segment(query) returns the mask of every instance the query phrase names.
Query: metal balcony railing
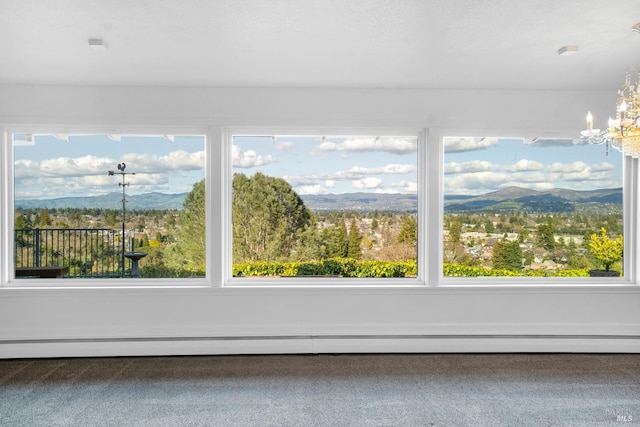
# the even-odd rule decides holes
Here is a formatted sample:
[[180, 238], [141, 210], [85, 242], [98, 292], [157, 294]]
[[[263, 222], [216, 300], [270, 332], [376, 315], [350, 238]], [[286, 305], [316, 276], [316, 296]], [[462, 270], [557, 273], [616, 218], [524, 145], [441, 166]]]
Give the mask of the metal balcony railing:
[[14, 251], [15, 255], [15, 268], [34, 267], [69, 267], [69, 271], [64, 277], [91, 278], [122, 277], [122, 267], [123, 239], [122, 230], [101, 228], [91, 229], [80, 228], [50, 229], [36, 229], [15, 229]]

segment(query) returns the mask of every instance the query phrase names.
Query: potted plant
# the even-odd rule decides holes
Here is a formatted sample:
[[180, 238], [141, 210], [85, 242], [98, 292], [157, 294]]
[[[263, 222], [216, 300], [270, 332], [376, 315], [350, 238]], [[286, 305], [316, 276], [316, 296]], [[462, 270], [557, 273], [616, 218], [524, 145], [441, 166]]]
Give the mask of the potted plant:
[[620, 277], [620, 271], [609, 270], [611, 266], [622, 259], [624, 244], [622, 234], [615, 239], [609, 239], [607, 235], [606, 229], [602, 226], [600, 235], [595, 234], [595, 233], [590, 236], [589, 248], [596, 259], [604, 266], [604, 270], [590, 270], [589, 272], [591, 277]]

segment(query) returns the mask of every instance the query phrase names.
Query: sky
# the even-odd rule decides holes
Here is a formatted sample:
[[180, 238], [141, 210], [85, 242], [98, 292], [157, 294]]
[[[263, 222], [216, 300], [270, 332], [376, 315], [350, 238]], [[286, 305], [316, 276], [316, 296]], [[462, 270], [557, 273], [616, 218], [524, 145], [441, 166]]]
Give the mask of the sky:
[[[117, 183], [122, 182], [121, 175], [109, 176], [108, 171], [118, 172], [117, 165], [123, 161], [127, 165], [125, 171], [136, 173], [126, 176], [127, 194], [140, 194], [153, 192], [170, 193], [180, 193], [192, 191], [193, 185], [204, 177], [205, 136], [176, 136], [169, 139], [162, 136], [121, 136], [121, 141], [114, 141], [106, 135], [71, 135], [64, 141], [52, 135], [34, 135], [32, 146], [24, 142], [14, 142], [15, 199], [48, 199], [66, 197], [93, 196], [122, 191]], [[15, 135], [13, 140], [24, 141], [25, 135]]]
[[[14, 151], [15, 165], [15, 199], [41, 199], [99, 195], [119, 191], [120, 176], [108, 176], [109, 169], [118, 172], [117, 165], [124, 161], [127, 165], [126, 171], [137, 174], [127, 176], [127, 194], [140, 194], [152, 192], [181, 193], [190, 191], [195, 183], [204, 177], [205, 136], [122, 136], [118, 142], [105, 135], [71, 135], [66, 142], [53, 135], [34, 135], [34, 144], [24, 143], [25, 135], [15, 135]], [[284, 178], [300, 195], [361, 192], [380, 193], [417, 193], [417, 136], [234, 136], [232, 143], [233, 172], [250, 176], [257, 172]], [[514, 138], [466, 138], [446, 137], [443, 171], [445, 194], [478, 195], [512, 186], [519, 186], [543, 191], [553, 188], [583, 190], [622, 187], [622, 155], [614, 149], [607, 155], [606, 147], [569, 140], [526, 140]]]
[[604, 145], [595, 145], [580, 141], [565, 139], [561, 140], [545, 139], [533, 140], [500, 138], [451, 138], [445, 138], [444, 178], [445, 194], [455, 194], [476, 195], [498, 190], [510, 186], [517, 186], [542, 191], [558, 188], [563, 188], [583, 191], [604, 188], [612, 188], [623, 187], [622, 153], [614, 149], [608, 151]]
[[272, 176], [284, 178], [294, 189], [300, 195], [361, 192], [378, 193], [417, 193], [417, 137], [363, 136], [307, 136], [303, 137], [285, 136], [234, 136], [232, 150], [234, 173], [243, 173], [250, 176], [257, 172]]
[[[233, 143], [234, 172], [250, 175], [258, 171], [268, 175], [282, 177], [290, 183], [300, 195], [354, 192], [358, 191], [378, 193], [386, 192], [417, 193], [417, 137], [396, 138], [356, 137], [241, 137], [235, 136]], [[557, 188], [580, 190], [622, 187], [622, 155], [614, 149], [608, 155], [605, 145], [593, 145], [567, 139], [561, 140], [539, 139], [534, 142], [520, 138], [467, 138], [445, 137], [444, 180], [445, 194], [479, 195], [511, 186], [517, 186], [542, 191]]]

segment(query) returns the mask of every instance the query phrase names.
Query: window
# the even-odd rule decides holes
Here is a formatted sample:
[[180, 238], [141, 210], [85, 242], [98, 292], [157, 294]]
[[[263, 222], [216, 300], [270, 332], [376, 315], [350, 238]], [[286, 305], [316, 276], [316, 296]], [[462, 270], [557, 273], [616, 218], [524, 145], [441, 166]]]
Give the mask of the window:
[[206, 231], [204, 165], [205, 161], [205, 137], [200, 135], [28, 134], [12, 134], [14, 162], [14, 238], [13, 253], [16, 278], [64, 277], [69, 279], [205, 277], [206, 272]]
[[418, 233], [418, 135], [352, 135], [328, 134], [278, 135], [234, 134], [231, 138], [232, 174], [231, 217], [232, 277], [366, 277], [371, 278], [414, 277], [418, 275], [417, 249]]
[[[474, 138], [444, 137], [444, 179], [443, 276], [464, 277], [490, 276], [507, 277], [582, 277], [593, 275], [624, 274], [622, 255], [624, 226], [623, 210], [623, 160], [620, 152], [566, 139]], [[605, 273], [596, 270], [611, 270]]]

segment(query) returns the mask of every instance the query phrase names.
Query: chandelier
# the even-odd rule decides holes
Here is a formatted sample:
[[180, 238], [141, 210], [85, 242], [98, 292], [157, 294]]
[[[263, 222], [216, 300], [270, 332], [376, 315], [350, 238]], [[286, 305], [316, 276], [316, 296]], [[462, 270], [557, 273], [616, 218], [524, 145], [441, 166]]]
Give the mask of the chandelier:
[[638, 69], [634, 68], [626, 72], [625, 84], [618, 90], [618, 97], [616, 105], [616, 119], [610, 117], [608, 121], [608, 129], [602, 130], [593, 128], [593, 117], [590, 111], [587, 115], [587, 130], [581, 131], [581, 139], [592, 144], [605, 144], [608, 150], [613, 147], [621, 151], [625, 154], [636, 158], [640, 157], [640, 73]]

